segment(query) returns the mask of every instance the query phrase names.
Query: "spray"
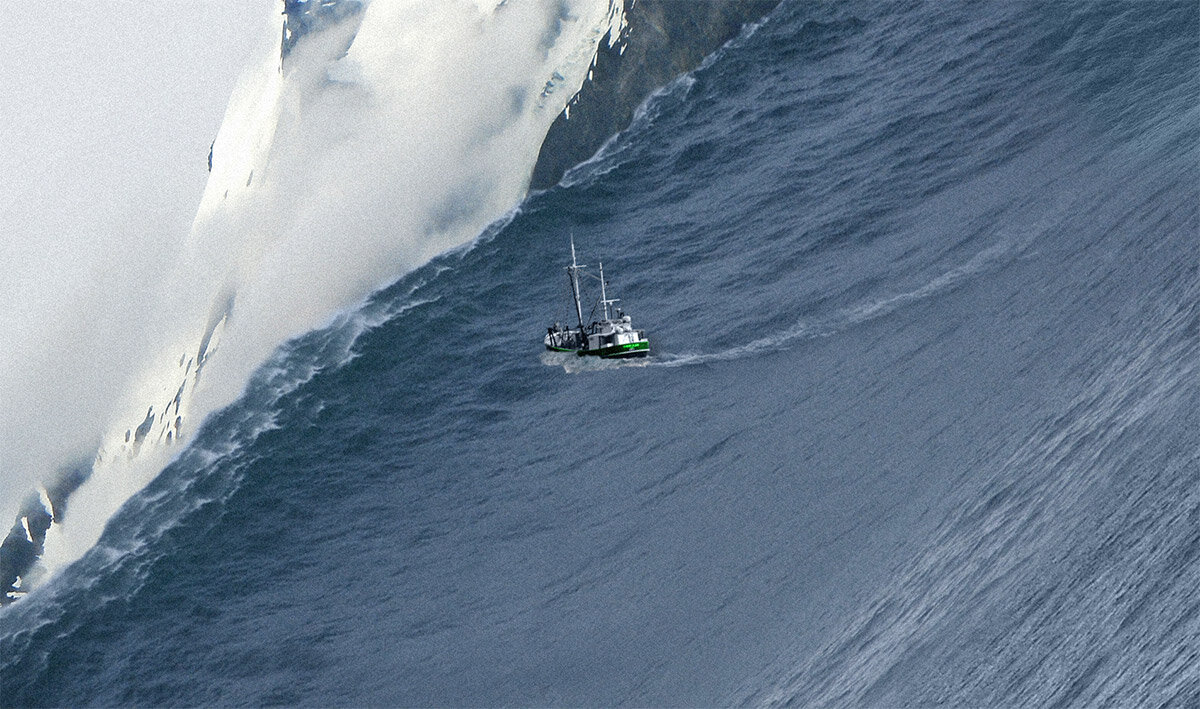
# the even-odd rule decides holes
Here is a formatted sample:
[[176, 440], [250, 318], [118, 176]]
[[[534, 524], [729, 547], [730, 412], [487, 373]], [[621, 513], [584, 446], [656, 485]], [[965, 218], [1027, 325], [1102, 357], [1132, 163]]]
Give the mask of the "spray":
[[115, 509], [152, 479], [198, 428], [205, 415], [235, 400], [253, 371], [286, 339], [323, 324], [383, 286], [440, 253], [469, 241], [523, 198], [545, 131], [583, 84], [602, 38], [623, 22], [620, 0], [375, 0], [298, 34], [297, 12], [307, 12], [306, 3], [281, 3], [272, 29], [282, 40], [254, 60], [236, 89], [212, 149], [212, 172], [192, 227], [164, 277], [153, 317], [155, 340], [115, 404], [90, 473], [70, 498], [70, 515], [53, 521], [46, 532], [41, 566], [52, 571], [92, 547]]

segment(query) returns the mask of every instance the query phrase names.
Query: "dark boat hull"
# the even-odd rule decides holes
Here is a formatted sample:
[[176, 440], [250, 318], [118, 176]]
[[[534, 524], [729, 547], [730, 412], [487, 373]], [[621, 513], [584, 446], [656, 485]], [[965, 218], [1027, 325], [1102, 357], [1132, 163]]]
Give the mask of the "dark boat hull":
[[603, 358], [628, 358], [643, 357], [649, 355], [649, 345], [648, 340], [624, 344], [595, 349], [581, 349], [576, 351], [577, 355], [582, 356], [597, 356]]
[[621, 359], [645, 357], [649, 355], [649, 349], [648, 342], [638, 342], [598, 349], [585, 349], [557, 347], [550, 345], [545, 345], [548, 351], [564, 353], [574, 353], [579, 356], [595, 356], [607, 359]]

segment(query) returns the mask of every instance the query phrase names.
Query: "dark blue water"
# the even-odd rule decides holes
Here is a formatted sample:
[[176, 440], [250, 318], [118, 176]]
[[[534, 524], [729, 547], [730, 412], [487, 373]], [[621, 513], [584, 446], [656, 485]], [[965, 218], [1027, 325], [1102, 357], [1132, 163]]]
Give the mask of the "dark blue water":
[[[328, 328], [292, 341], [260, 370], [241, 401], [209, 419], [191, 447], [113, 519], [98, 547], [34, 595], [0, 612], [0, 704], [675, 705], [781, 702], [799, 706], [1200, 704], [1200, 246], [1200, 4], [1189, 1], [1137, 3], [785, 3], [763, 25], [651, 101], [633, 127], [557, 188], [534, 196], [470, 247], [435, 259]], [[563, 264], [571, 231], [588, 264], [602, 257], [614, 288], [656, 351], [644, 365], [585, 366], [541, 353], [543, 327], [566, 316]]]

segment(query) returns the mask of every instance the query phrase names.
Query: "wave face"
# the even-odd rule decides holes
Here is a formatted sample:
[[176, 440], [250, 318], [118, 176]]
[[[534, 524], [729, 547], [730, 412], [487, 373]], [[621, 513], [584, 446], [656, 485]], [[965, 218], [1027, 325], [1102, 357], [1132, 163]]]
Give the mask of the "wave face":
[[[1200, 468], [1200, 85], [1195, 2], [966, 5], [784, 2], [765, 22], [644, 105], [632, 127], [557, 185], [510, 210], [457, 220], [469, 177], [537, 153], [482, 159], [469, 143], [376, 143], [330, 119], [319, 136], [280, 119], [269, 124], [304, 147], [273, 170], [284, 198], [320, 238], [273, 226], [238, 263], [280, 264], [274, 278], [233, 276], [237, 295], [211, 367], [213, 381], [236, 383], [160, 471], [110, 518], [97, 544], [27, 598], [0, 611], [0, 692], [5, 704], [670, 705], [756, 704], [833, 705], [1195, 704], [1200, 698], [1193, 648], [1200, 631], [1200, 495], [1192, 484]], [[540, 332], [567, 312], [562, 267], [570, 231], [586, 259], [603, 258], [615, 293], [650, 336], [655, 355], [639, 366], [587, 366], [541, 356]], [[402, 263], [414, 270], [355, 307], [349, 285], [322, 301], [346, 309], [314, 330], [280, 294], [297, 252], [322, 253], [299, 283], [371, 284]], [[416, 150], [461, 179], [426, 171], [402, 188], [375, 188], [380, 173], [308, 149], [346, 142], [354, 159], [382, 167]], [[456, 237], [426, 248], [387, 247], [398, 222], [422, 235], [456, 223]], [[196, 228], [191, 242], [238, 250], [242, 231]], [[241, 219], [211, 189], [201, 213], [208, 224]], [[248, 331], [305, 332], [281, 345], [236, 334], [239, 308]], [[367, 36], [408, 25], [373, 24], [371, 4], [347, 59]], [[202, 298], [201, 324], [223, 317], [223, 291]], [[219, 137], [213, 165], [243, 187], [247, 176], [223, 164]], [[460, 236], [472, 244], [431, 259]], [[454, 131], [491, 135], [466, 119]], [[331, 195], [358, 205], [347, 218]], [[461, 63], [430, 74], [450, 81]], [[412, 209], [409, 191], [432, 196]]]
[[[0, 585], [26, 593], [32, 581], [79, 557], [94, 544], [115, 510], [163, 469], [209, 413], [236, 399], [253, 371], [287, 338], [321, 325], [393, 278], [470, 239], [522, 199], [545, 132], [583, 82], [600, 41], [621, 18], [620, 7], [605, 0], [537, 0], [513, 4], [469, 0], [432, 4], [416, 1], [288, 0], [268, 31], [280, 39], [250, 66], [235, 91], [208, 159], [211, 175], [190, 233], [172, 255], [173, 270], [154, 276], [163, 283], [145, 329], [155, 334], [153, 344], [132, 361], [125, 394], [113, 404], [93, 464], [83, 477], [68, 468], [69, 505], [53, 504], [59, 480], [47, 481], [41, 498], [26, 504], [0, 552]], [[58, 423], [69, 429], [95, 422], [70, 420]]]

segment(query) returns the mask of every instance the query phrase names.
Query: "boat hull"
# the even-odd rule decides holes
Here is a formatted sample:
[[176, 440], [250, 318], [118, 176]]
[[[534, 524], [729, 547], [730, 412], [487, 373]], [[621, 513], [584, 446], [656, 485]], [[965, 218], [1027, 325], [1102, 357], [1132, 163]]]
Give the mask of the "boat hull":
[[643, 341], [597, 349], [567, 348], [547, 344], [546, 349], [551, 352], [568, 353], [574, 353], [580, 356], [594, 356], [607, 359], [619, 359], [645, 357], [649, 355], [649, 341]]
[[649, 355], [649, 344], [647, 340], [634, 342], [594, 349], [580, 349], [575, 352], [580, 356], [597, 356], [603, 358], [630, 358], [643, 357]]

